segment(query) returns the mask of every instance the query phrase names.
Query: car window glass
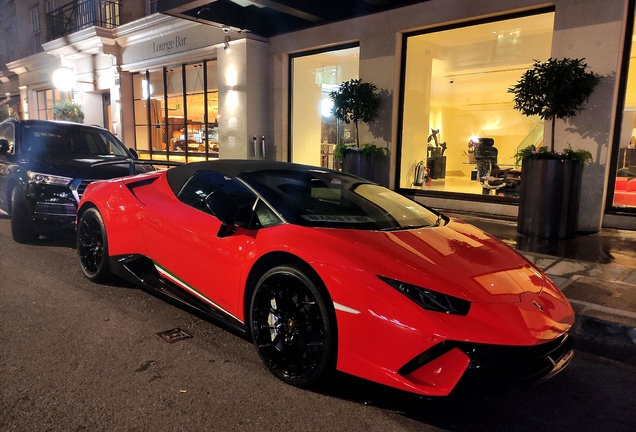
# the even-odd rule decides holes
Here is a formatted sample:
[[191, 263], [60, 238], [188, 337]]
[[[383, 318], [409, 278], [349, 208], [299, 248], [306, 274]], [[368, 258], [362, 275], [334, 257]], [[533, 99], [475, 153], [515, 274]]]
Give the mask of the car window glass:
[[269, 206], [259, 199], [256, 205], [255, 210], [256, 217], [258, 226], [263, 227], [263, 228], [276, 225], [282, 222], [279, 217], [275, 214]]
[[129, 156], [123, 145], [111, 136], [104, 132], [99, 134], [99, 137], [105, 147], [106, 153], [107, 154], [118, 156]]
[[42, 152], [53, 153], [68, 153], [73, 155], [108, 156], [128, 156], [125, 147], [114, 138], [110, 136], [108, 132], [93, 128], [78, 125], [39, 123], [25, 125], [23, 132], [23, 148], [26, 153], [34, 154]]
[[9, 145], [8, 154], [14, 154], [15, 136], [15, 126], [11, 123], [7, 123], [0, 126], [0, 139], [6, 139]]
[[22, 150], [27, 153], [33, 154], [46, 151], [49, 152], [70, 152], [71, 146], [70, 140], [64, 138], [61, 131], [50, 130], [42, 130], [34, 128], [30, 126], [25, 126], [22, 139]]
[[433, 226], [438, 223], [439, 215], [427, 208], [382, 186], [362, 181], [355, 177], [325, 170], [281, 170], [277, 171], [259, 171], [240, 175], [289, 222], [305, 226], [379, 230], [407, 229]]
[[178, 199], [183, 203], [209, 214], [211, 213], [205, 202], [205, 198], [211, 193], [217, 190], [222, 191], [227, 198], [232, 200], [237, 205], [238, 210], [235, 216], [235, 224], [244, 227], [250, 227], [252, 216], [257, 197], [253, 192], [242, 183], [234, 178], [228, 177], [216, 172], [210, 171], [201, 171], [194, 174], [185, 184], [177, 195]]

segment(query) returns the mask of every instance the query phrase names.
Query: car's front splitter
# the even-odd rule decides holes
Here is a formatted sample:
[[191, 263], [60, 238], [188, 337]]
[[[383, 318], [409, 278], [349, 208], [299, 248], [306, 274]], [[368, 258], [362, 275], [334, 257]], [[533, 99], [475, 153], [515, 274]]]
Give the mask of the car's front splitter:
[[573, 340], [567, 333], [551, 341], [533, 346], [504, 346], [452, 341], [444, 341], [434, 346], [412, 359], [399, 370], [398, 374], [418, 388], [424, 393], [437, 396], [461, 396], [479, 394], [491, 394], [503, 391], [513, 386], [524, 386], [536, 384], [545, 381], [563, 370], [570, 362], [573, 356]]

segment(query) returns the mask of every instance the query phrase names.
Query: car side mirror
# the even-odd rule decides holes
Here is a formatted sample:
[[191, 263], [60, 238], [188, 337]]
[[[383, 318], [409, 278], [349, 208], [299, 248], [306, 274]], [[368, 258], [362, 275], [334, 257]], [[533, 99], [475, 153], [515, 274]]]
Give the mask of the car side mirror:
[[235, 233], [235, 217], [238, 211], [238, 207], [234, 201], [226, 194], [220, 190], [216, 189], [205, 197], [205, 203], [211, 213], [221, 221], [221, 226], [217, 235], [219, 237], [225, 237]]
[[129, 152], [132, 154], [133, 158], [133, 159], [138, 160], [139, 158], [139, 156], [136, 150], [132, 148], [128, 148]]
[[0, 139], [0, 155], [5, 155], [8, 153], [9, 149], [9, 144], [7, 140], [5, 139]]

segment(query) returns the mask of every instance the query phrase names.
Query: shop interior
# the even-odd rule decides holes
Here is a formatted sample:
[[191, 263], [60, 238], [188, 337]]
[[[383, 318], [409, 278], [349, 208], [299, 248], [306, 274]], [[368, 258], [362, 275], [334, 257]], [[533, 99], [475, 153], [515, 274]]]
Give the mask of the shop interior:
[[133, 80], [135, 102], [135, 118], [137, 151], [142, 155], [152, 153], [152, 158], [156, 160], [190, 161], [218, 158], [219, 152], [218, 123], [218, 92], [216, 62], [211, 61], [197, 64], [177, 66], [156, 71], [134, 75]]
[[[543, 122], [538, 118], [525, 117], [513, 108], [514, 104], [508, 88], [515, 84], [535, 59], [546, 60], [550, 57], [554, 13], [545, 13], [531, 16], [411, 36], [407, 38], [406, 71], [400, 188], [405, 188], [518, 197], [521, 168], [515, 165], [514, 155], [518, 149], [531, 144], [541, 145], [543, 141]], [[492, 178], [492, 167], [498, 168], [497, 179]]]

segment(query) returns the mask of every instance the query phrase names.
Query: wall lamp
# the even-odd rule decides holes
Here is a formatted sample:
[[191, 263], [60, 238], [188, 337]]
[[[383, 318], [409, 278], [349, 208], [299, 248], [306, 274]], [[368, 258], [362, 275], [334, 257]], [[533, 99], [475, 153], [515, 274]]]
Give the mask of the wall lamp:
[[230, 51], [230, 44], [229, 46], [230, 36], [228, 35], [225, 36], [224, 48], [223, 48], [226, 53]]
[[75, 75], [71, 69], [65, 67], [61, 67], [54, 71], [52, 76], [52, 80], [55, 87], [61, 91], [71, 91], [77, 83], [97, 85], [95, 81], [80, 81], [75, 79]]

